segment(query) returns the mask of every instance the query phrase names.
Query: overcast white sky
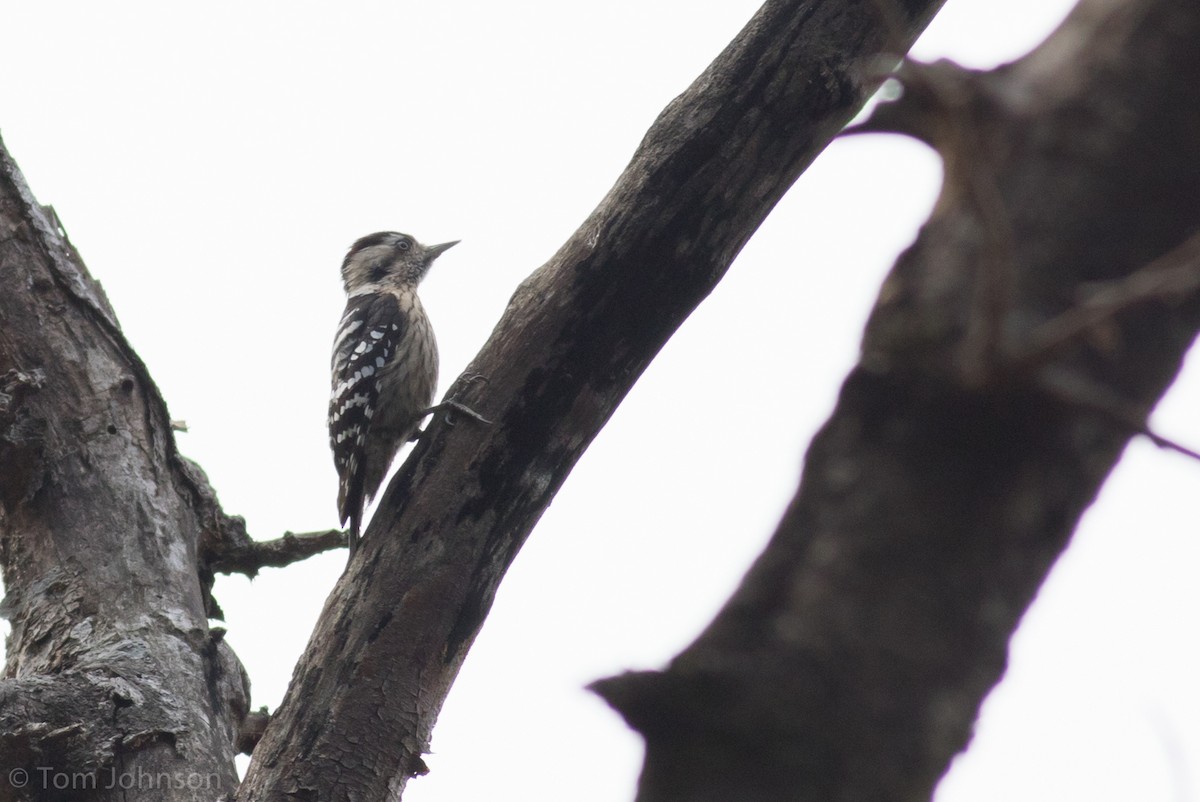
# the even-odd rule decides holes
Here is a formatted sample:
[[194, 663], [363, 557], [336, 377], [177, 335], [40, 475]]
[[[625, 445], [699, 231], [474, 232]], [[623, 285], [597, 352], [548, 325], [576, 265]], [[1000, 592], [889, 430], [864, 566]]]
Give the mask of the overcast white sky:
[[[518, 281], [548, 258], [605, 194], [659, 110], [703, 69], [758, 7], [755, 1], [618, 0], [610, 3], [355, 2], [338, 5], [309, 2], [112, 3], [0, 1], [6, 43], [0, 54], [0, 131], [41, 202], [53, 204], [178, 418], [191, 425], [179, 446], [206, 469], [228, 512], [243, 515], [259, 539], [335, 526], [335, 478], [325, 436], [329, 346], [343, 302], [336, 268], [350, 241], [377, 229], [399, 229], [428, 242], [464, 240], [437, 263], [422, 292], [442, 345], [443, 390], [485, 340]], [[803, 450], [828, 414], [882, 277], [928, 213], [940, 178], [938, 160], [916, 143], [889, 137], [860, 137], [832, 144], [763, 225], [724, 281], [660, 355], [578, 466], [513, 567], [435, 730], [430, 776], [411, 783], [405, 799], [610, 802], [632, 798], [641, 742], [582, 685], [623, 669], [661, 666], [707, 622], [761, 548], [796, 485]], [[1009, 676], [986, 705], [975, 744], [940, 788], [938, 802], [1194, 799], [1200, 755], [1197, 505], [1200, 465], [1136, 442], [1097, 502], [1015, 639]], [[224, 578], [217, 585], [229, 636], [252, 677], [255, 705], [277, 706], [345, 554], [341, 551], [255, 579]], [[914, 52], [986, 68], [1020, 55], [1043, 38], [1069, 9], [1063, 0], [950, 1]], [[1155, 416], [1161, 433], [1200, 446], [1200, 370], [1192, 366]]]

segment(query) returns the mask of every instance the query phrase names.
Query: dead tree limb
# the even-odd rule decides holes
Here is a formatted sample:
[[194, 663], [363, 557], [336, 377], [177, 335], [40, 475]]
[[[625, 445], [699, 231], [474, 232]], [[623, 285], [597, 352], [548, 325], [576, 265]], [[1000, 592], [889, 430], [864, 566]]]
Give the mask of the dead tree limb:
[[236, 547], [231, 546], [209, 559], [208, 566], [214, 573], [240, 573], [252, 578], [264, 567], [284, 567], [324, 552], [344, 547], [346, 543], [346, 532], [334, 529], [312, 532], [298, 533], [286, 532], [279, 538], [268, 541], [252, 541]]
[[495, 423], [434, 422], [387, 491], [358, 555], [329, 598], [284, 702], [264, 735], [238, 797], [242, 800], [398, 798], [408, 778], [421, 773], [435, 718], [510, 562], [571, 468], [664, 342], [721, 278], [736, 254], [798, 175], [861, 106], [872, 90], [864, 64], [881, 52], [904, 53], [940, 5], [940, 0], [899, 2], [771, 0], [688, 90], [665, 109], [608, 196], [553, 258], [520, 286], [495, 332], [468, 370], [488, 382], [458, 381], [450, 392]]
[[[1188, 0], [1083, 1], [1060, 30], [1028, 57], [988, 73], [971, 72], [945, 62], [902, 70], [905, 96], [862, 127], [916, 134], [939, 150], [945, 164], [944, 192], [915, 244], [899, 258], [882, 291], [866, 331], [861, 362], [846, 380], [836, 410], [811, 445], [800, 487], [769, 546], [712, 624], [662, 672], [631, 673], [594, 686], [647, 740], [638, 800], [927, 800], [955, 754], [967, 746], [980, 703], [1004, 672], [1009, 637], [1134, 432], [1175, 377], [1200, 325], [1200, 264], [1194, 245], [1200, 222], [1200, 6]], [[1064, 376], [1118, 401], [1133, 423], [1061, 390]], [[1097, 286], [1106, 288], [1100, 307], [1087, 301]]]

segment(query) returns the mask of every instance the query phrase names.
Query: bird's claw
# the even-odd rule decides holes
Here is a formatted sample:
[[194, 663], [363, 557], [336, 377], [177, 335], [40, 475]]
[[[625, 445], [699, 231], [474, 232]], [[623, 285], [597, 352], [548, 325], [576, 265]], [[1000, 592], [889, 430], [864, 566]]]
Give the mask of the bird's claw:
[[[493, 422], [484, 417], [469, 407], [460, 402], [452, 400], [447, 400], [430, 409], [430, 411], [438, 411], [444, 409], [461, 412], [479, 422], [489, 425]], [[446, 419], [447, 426], [455, 426], [453, 415], [447, 414]]]

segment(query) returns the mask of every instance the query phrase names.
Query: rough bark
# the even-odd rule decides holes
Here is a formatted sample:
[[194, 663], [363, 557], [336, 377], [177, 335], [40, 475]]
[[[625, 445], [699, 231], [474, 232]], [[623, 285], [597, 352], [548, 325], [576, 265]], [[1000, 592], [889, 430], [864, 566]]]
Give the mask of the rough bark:
[[804, 168], [858, 109], [873, 88], [863, 68], [879, 52], [904, 53], [941, 3], [776, 0], [767, 4], [691, 88], [667, 107], [608, 196], [561, 250], [518, 289], [496, 330], [468, 371], [483, 380], [461, 379], [450, 392], [494, 422], [486, 426], [458, 415], [454, 426], [434, 421], [384, 497], [357, 556], [330, 596], [286, 697], [259, 746], [238, 798], [242, 800], [396, 799], [410, 776], [420, 774], [436, 715], [513, 557], [575, 462], [662, 344], [719, 280], [738, 251]]
[[898, 259], [866, 329], [861, 361], [845, 382], [836, 410], [811, 445], [800, 487], [769, 546], [712, 624], [663, 671], [631, 673], [594, 686], [647, 739], [639, 802], [667, 800], [927, 800], [955, 754], [966, 747], [980, 704], [1004, 671], [1009, 637], [1133, 433], [1174, 378], [1200, 324], [1200, 7], [1190, 0], [1084, 0], [1061, 29], [1028, 57], [989, 73], [971, 72], [946, 63], [902, 70], [905, 96], [880, 110], [862, 130], [897, 130], [928, 140], [943, 156], [947, 172], [941, 198], [915, 244]]
[[248, 682], [234, 654], [207, 621], [207, 592], [197, 560], [201, 541], [220, 541], [236, 524], [222, 515], [200, 472], [177, 455], [166, 409], [146, 371], [121, 334], [113, 312], [49, 213], [38, 206], [12, 160], [0, 143], [0, 476], [0, 558], [6, 590], [2, 613], [13, 623], [0, 697], [0, 800], [212, 800], [235, 789], [234, 739], [249, 702]]

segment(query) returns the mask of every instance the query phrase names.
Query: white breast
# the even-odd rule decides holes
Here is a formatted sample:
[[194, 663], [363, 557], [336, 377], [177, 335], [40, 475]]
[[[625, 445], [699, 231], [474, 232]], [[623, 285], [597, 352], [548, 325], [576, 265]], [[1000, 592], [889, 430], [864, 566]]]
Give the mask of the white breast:
[[416, 429], [420, 422], [422, 412], [432, 404], [438, 376], [438, 354], [434, 333], [416, 292], [395, 293], [406, 321], [403, 334], [391, 359], [380, 371], [380, 403], [373, 424], [374, 430], [394, 432], [406, 440]]

